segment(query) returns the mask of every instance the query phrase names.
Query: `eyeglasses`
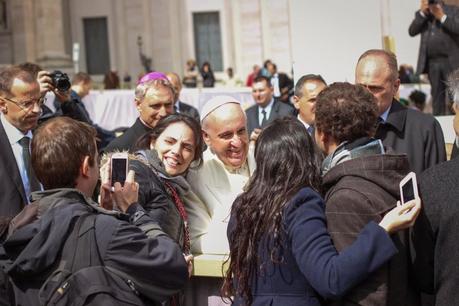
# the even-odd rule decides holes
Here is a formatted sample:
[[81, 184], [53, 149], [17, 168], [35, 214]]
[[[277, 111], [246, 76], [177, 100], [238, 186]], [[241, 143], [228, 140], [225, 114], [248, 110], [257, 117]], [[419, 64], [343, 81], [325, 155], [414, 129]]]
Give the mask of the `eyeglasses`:
[[4, 97], [1, 97], [4, 99], [16, 105], [26, 112], [31, 111], [35, 105], [36, 104], [40, 107], [46, 102], [46, 98], [44, 97], [40, 97], [42, 98], [27, 101], [21, 102], [17, 102], [8, 98]]

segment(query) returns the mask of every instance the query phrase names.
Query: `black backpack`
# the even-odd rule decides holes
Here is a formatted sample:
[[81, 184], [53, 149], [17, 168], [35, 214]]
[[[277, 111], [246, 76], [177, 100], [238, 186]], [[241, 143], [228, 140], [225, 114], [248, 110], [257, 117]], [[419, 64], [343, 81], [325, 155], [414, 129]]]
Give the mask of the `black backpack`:
[[[98, 214], [84, 214], [77, 218], [75, 224], [64, 245], [60, 261], [53, 272], [47, 278], [40, 288], [38, 295], [39, 301], [35, 301], [34, 305], [77, 306], [133, 305], [147, 305], [144, 299], [140, 297], [133, 282], [128, 275], [116, 269], [104, 265], [98, 249], [95, 233], [95, 221]], [[22, 300], [19, 296], [25, 292], [9, 277], [10, 288], [14, 293], [16, 300]], [[24, 306], [28, 305], [20, 303]]]

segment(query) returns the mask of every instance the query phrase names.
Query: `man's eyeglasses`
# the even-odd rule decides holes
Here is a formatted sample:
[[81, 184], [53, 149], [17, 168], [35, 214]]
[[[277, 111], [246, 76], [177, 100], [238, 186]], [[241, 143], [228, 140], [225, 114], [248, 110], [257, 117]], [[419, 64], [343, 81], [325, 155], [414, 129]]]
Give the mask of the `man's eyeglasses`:
[[16, 105], [25, 111], [31, 111], [36, 103], [40, 108], [46, 101], [46, 98], [44, 97], [37, 99], [21, 102], [17, 102], [8, 98], [4, 97], [0, 97]]

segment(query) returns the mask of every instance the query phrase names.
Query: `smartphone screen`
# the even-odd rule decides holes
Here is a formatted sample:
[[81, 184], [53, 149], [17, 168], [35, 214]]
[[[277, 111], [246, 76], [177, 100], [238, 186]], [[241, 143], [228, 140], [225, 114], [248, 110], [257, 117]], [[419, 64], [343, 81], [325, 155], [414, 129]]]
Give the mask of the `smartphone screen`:
[[405, 203], [407, 202], [415, 199], [414, 192], [413, 183], [413, 179], [409, 179], [402, 187], [403, 199], [403, 203]]
[[112, 173], [111, 182], [112, 186], [113, 186], [115, 182], [120, 182], [123, 186], [126, 179], [126, 175], [127, 159], [119, 158], [114, 158], [116, 159], [112, 159]]

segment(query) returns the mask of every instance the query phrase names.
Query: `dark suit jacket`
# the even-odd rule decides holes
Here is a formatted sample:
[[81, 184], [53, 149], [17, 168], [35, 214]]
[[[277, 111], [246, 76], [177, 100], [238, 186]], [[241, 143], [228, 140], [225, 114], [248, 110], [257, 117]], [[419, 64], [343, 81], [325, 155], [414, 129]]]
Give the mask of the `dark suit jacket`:
[[436, 294], [436, 306], [456, 305], [459, 300], [459, 267], [457, 260], [459, 253], [458, 247], [459, 233], [459, 159], [456, 158], [426, 170], [419, 178], [419, 189], [422, 201], [423, 209], [415, 224], [413, 231], [413, 240], [415, 248], [415, 266], [414, 271], [418, 273], [417, 278], [423, 290]]
[[397, 153], [407, 153], [410, 165], [410, 169], [419, 175], [421, 172], [430, 167], [446, 160], [446, 151], [443, 133], [440, 125], [436, 119], [431, 115], [425, 114], [419, 111], [407, 108], [401, 105], [398, 101], [394, 100], [386, 122], [379, 125], [375, 136], [383, 141], [384, 146], [391, 148]]
[[127, 150], [132, 153], [134, 150], [135, 145], [138, 139], [146, 133], [152, 130], [152, 129], [146, 126], [141, 122], [140, 118], [137, 118], [135, 123], [120, 136], [116, 138], [112, 141], [105, 147], [104, 152], [123, 151]]
[[1, 183], [0, 200], [0, 217], [10, 217], [14, 216], [20, 212], [27, 202], [27, 200], [23, 184], [16, 161], [7, 136], [1, 121], [0, 124], [0, 148], [1, 152], [0, 157], [0, 179]]
[[[292, 117], [296, 115], [295, 109], [291, 105], [275, 100], [274, 101], [270, 115], [267, 120], [267, 124], [273, 121], [278, 118], [289, 116], [293, 116]], [[252, 131], [256, 128], [262, 128], [259, 124], [259, 116], [258, 105], [253, 105], [246, 110], [247, 120], [248, 132], [250, 136]]]
[[200, 116], [198, 110], [194, 107], [181, 101], [179, 101], [179, 107], [180, 113], [187, 115], [193, 118], [199, 123], [200, 121]]
[[[448, 5], [443, 5], [443, 9], [447, 17], [447, 18], [440, 28], [449, 38], [444, 43], [443, 50], [448, 53], [448, 60], [452, 71], [453, 70], [459, 67], [459, 7]], [[427, 18], [421, 16], [418, 10], [415, 15], [415, 18], [412, 22], [409, 28], [409, 33], [411, 37], [421, 33], [421, 40], [417, 68], [417, 74], [427, 73], [428, 65], [427, 46], [430, 30], [433, 25], [433, 21], [432, 16], [427, 16]]]
[[[387, 261], [396, 253], [397, 249], [386, 232], [374, 222], [370, 222], [360, 233], [354, 243], [344, 251], [338, 254], [328, 233], [324, 202], [318, 193], [309, 188], [302, 188], [285, 207], [283, 213], [283, 223], [284, 229], [281, 237], [282, 263], [273, 263], [270, 251], [273, 243], [267, 234], [262, 235], [258, 248], [259, 260], [264, 263], [262, 273], [253, 272], [253, 277], [249, 281], [253, 297], [253, 306], [270, 305], [274, 306], [301, 305], [318, 306], [322, 305], [322, 297], [335, 299], [342, 295], [351, 288], [367, 278], [371, 273]], [[231, 237], [236, 225], [236, 216], [232, 214], [228, 226], [228, 235], [230, 243], [230, 252], [233, 246]], [[233, 305], [245, 305], [241, 300], [240, 295], [236, 297]]]

